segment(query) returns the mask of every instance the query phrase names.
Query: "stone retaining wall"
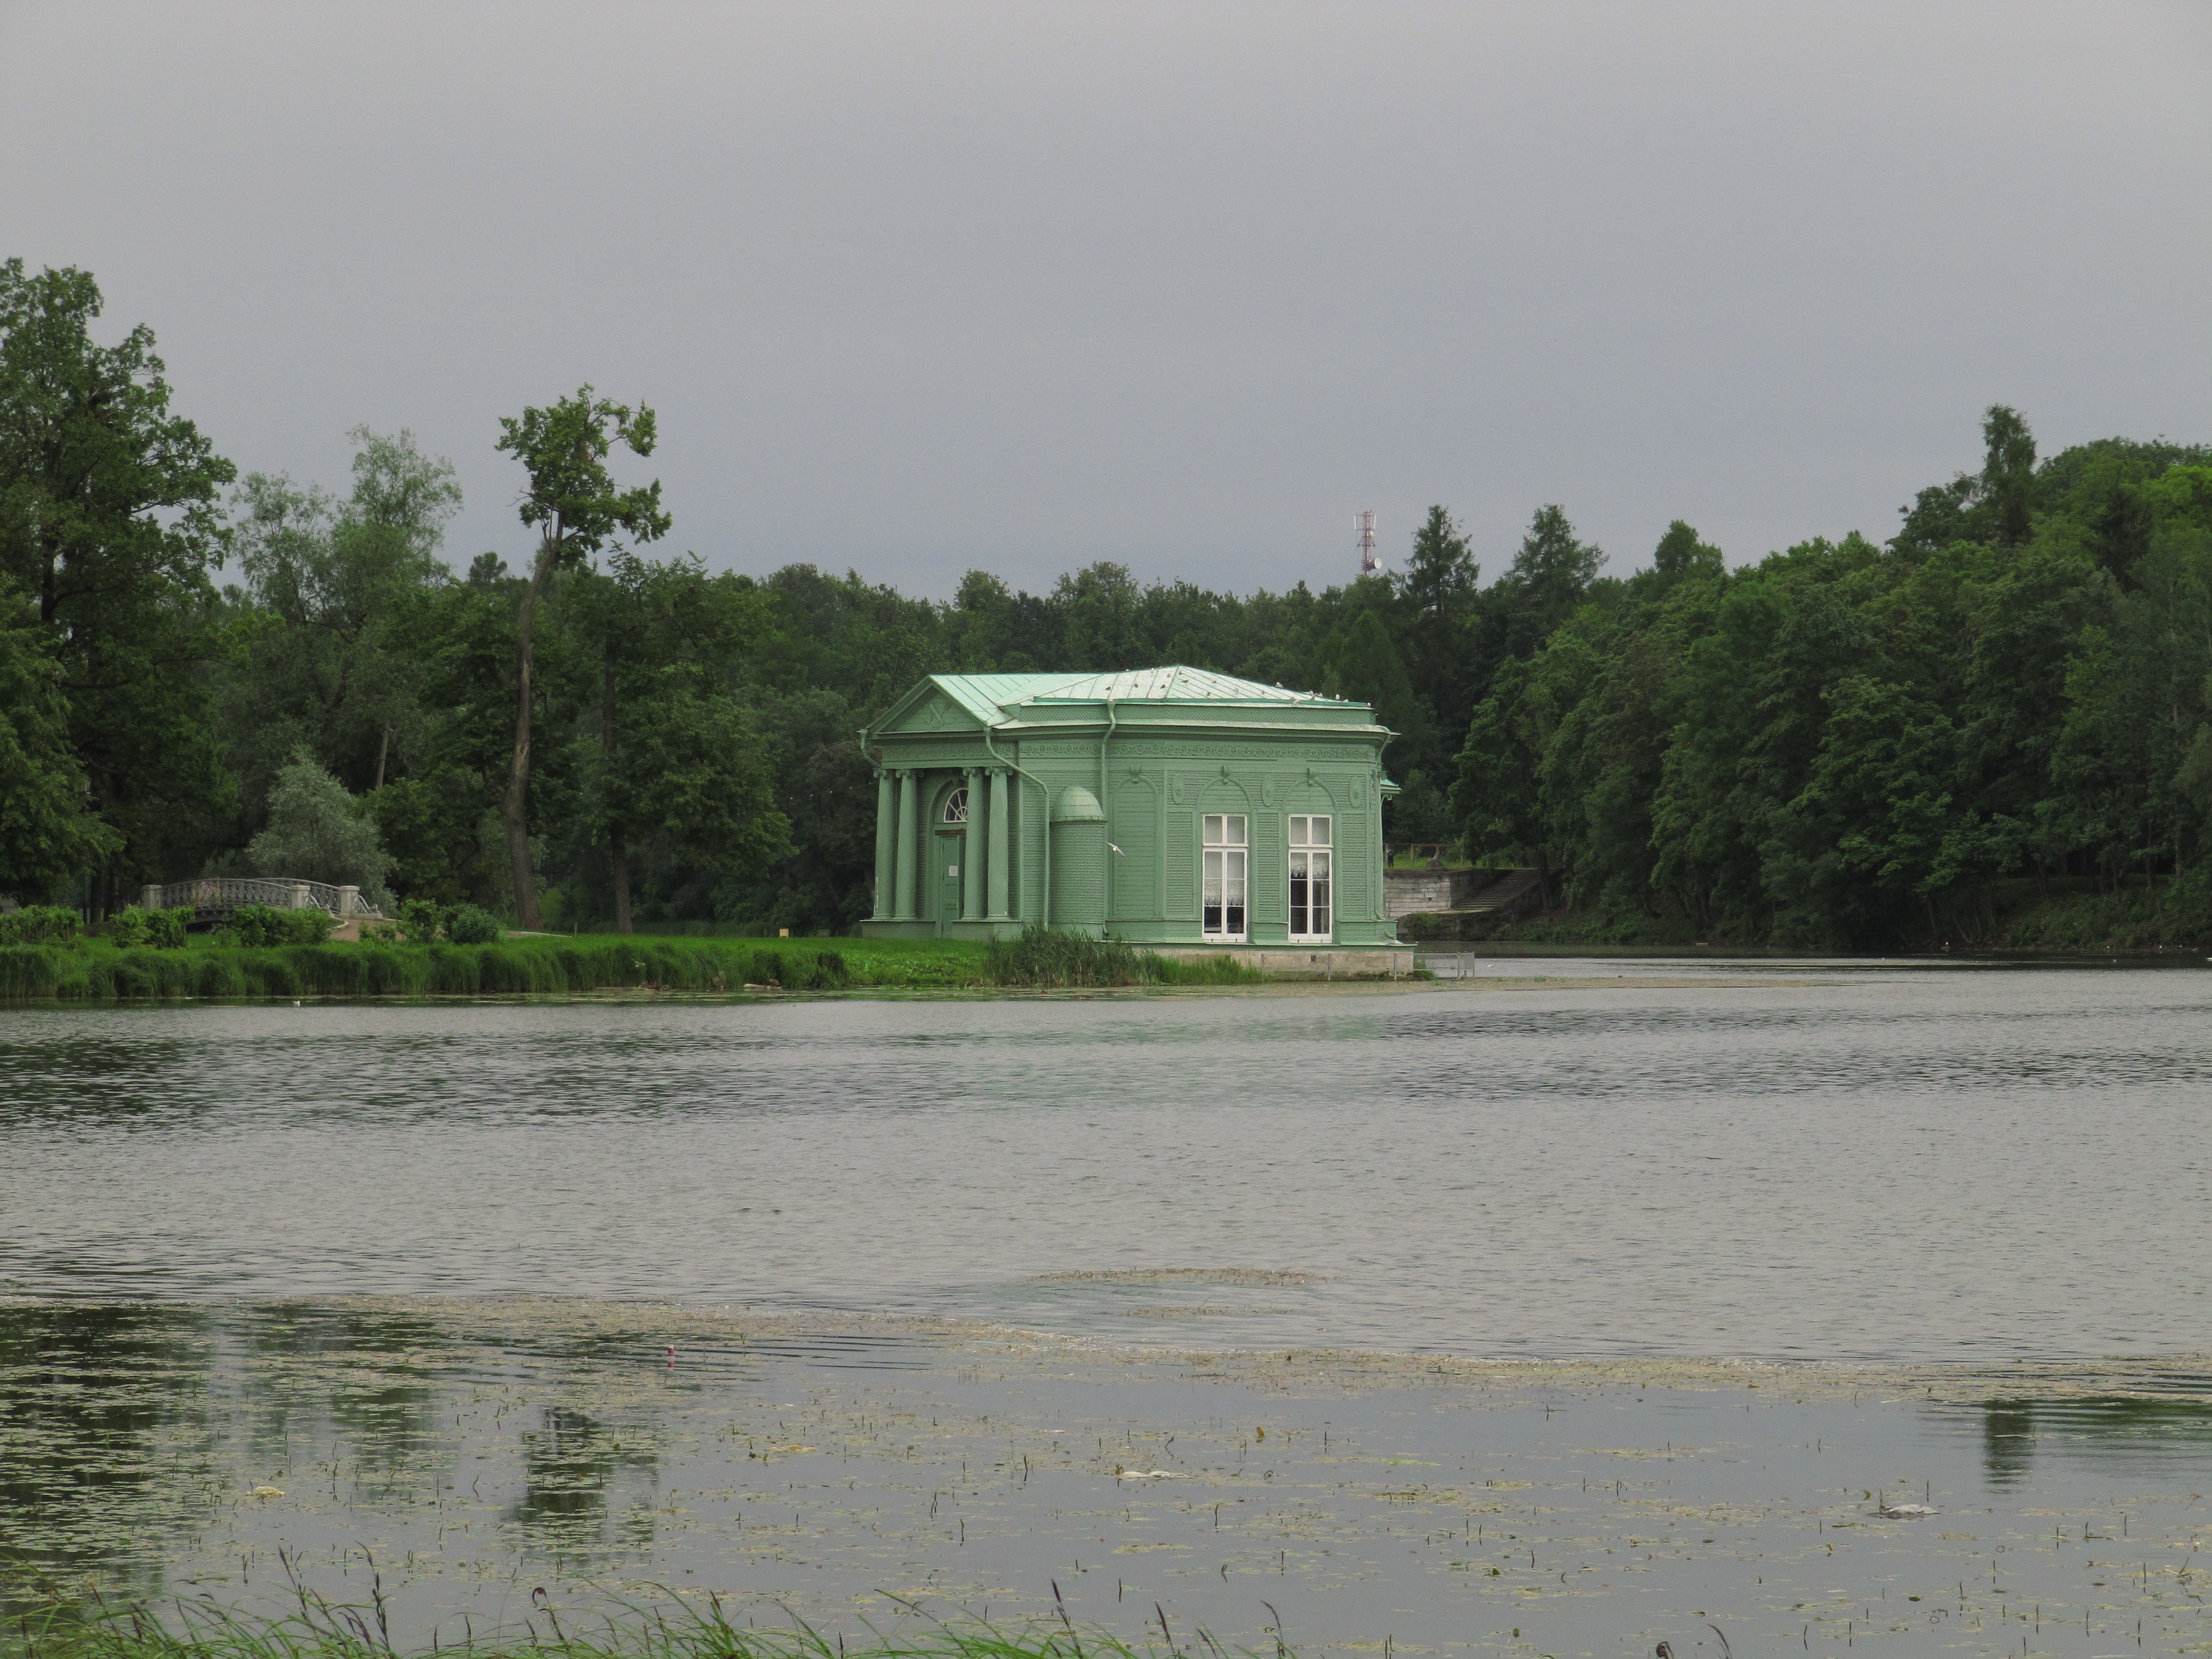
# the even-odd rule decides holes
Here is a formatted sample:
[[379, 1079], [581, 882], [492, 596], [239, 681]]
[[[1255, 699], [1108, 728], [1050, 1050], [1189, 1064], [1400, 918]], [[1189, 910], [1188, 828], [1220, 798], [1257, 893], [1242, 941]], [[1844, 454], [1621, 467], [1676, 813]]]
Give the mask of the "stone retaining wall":
[[1170, 960], [1195, 962], [1224, 955], [1279, 978], [1402, 978], [1413, 973], [1416, 963], [1413, 946], [1334, 946], [1267, 945], [1185, 946], [1151, 945], [1141, 947]]

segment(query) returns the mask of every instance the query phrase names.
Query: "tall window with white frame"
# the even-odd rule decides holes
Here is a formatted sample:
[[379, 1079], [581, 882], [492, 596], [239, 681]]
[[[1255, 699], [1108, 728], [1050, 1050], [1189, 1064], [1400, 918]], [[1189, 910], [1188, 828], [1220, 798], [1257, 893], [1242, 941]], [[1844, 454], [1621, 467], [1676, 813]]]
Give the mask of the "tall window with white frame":
[[1202, 818], [1202, 937], [1210, 942], [1243, 942], [1247, 935], [1247, 894], [1249, 859], [1248, 818], [1243, 814], [1206, 814]]
[[1332, 820], [1329, 816], [1295, 815], [1289, 816], [1289, 937], [1295, 943], [1329, 943], [1333, 939]]

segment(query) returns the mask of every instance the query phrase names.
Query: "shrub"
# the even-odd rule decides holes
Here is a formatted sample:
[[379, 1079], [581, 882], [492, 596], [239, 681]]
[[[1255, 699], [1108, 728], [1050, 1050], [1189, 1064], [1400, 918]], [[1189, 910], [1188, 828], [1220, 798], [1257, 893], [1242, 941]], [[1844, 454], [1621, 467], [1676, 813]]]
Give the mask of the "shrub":
[[498, 921], [489, 913], [472, 904], [463, 903], [454, 907], [447, 919], [446, 933], [453, 943], [465, 945], [483, 945], [496, 943], [503, 934]]
[[118, 948], [127, 949], [147, 945], [157, 948], [178, 949], [185, 945], [186, 926], [194, 914], [191, 907], [149, 910], [135, 905], [125, 907], [108, 919], [105, 929], [106, 937]]
[[276, 943], [282, 927], [283, 913], [270, 906], [249, 904], [236, 907], [231, 912], [228, 931], [234, 934], [238, 945], [249, 947], [262, 947]]
[[410, 898], [398, 905], [398, 931], [407, 943], [422, 945], [434, 942], [445, 930], [447, 917], [444, 908], [428, 900]]
[[56, 906], [28, 906], [0, 915], [0, 944], [40, 944], [67, 942], [78, 937], [81, 919], [76, 910]]
[[[140, 909], [136, 904], [121, 910], [108, 925], [108, 936], [119, 945], [151, 945], [159, 951], [180, 951], [184, 947], [184, 929], [192, 919], [191, 905], [182, 905], [175, 909]], [[125, 915], [131, 918], [131, 939], [115, 938], [115, 924]]]
[[326, 940], [336, 920], [319, 906], [284, 908], [262, 905], [241, 905], [232, 911], [231, 926], [239, 945], [252, 947], [319, 944]]

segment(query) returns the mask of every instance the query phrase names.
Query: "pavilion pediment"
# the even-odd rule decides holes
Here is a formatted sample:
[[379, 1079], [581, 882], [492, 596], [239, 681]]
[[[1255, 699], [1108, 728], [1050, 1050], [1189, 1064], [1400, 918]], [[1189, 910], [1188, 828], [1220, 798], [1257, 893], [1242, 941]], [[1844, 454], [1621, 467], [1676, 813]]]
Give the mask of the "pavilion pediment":
[[909, 706], [895, 711], [878, 729], [882, 735], [973, 732], [981, 729], [981, 721], [943, 690], [933, 686], [927, 694], [915, 700]]

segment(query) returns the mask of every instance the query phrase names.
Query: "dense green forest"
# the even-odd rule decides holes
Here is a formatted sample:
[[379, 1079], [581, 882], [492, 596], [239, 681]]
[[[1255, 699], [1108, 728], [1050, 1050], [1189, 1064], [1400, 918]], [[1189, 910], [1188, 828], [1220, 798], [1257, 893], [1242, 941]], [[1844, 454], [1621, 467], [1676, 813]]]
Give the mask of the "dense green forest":
[[339, 489], [238, 469], [177, 411], [149, 329], [101, 345], [94, 279], [9, 262], [0, 283], [0, 894], [109, 911], [146, 880], [251, 871], [347, 881], [561, 929], [707, 920], [835, 933], [869, 913], [875, 794], [856, 730], [927, 672], [1092, 670], [1176, 662], [1371, 701], [1391, 728], [1395, 842], [1458, 842], [1470, 857], [1536, 865], [1586, 933], [1853, 948], [1996, 941], [2022, 891], [2107, 901], [2140, 937], [2199, 937], [2212, 912], [2212, 450], [2162, 441], [2098, 441], [2043, 459], [2017, 412], [1990, 410], [1979, 469], [1922, 490], [1889, 541], [1814, 539], [1736, 568], [1680, 520], [1659, 534], [1646, 568], [1617, 579], [1558, 506], [1543, 506], [1488, 580], [1448, 511], [1433, 507], [1398, 570], [1334, 588], [1232, 595], [1097, 562], [1032, 595], [978, 570], [941, 602], [799, 564], [759, 577], [710, 569], [708, 531], [671, 525], [656, 486], [617, 489], [609, 458], [653, 451], [653, 415], [583, 390], [502, 422], [523, 507], [510, 548], [452, 560], [442, 532], [460, 502], [453, 468], [401, 434], [357, 431], [352, 480]]

